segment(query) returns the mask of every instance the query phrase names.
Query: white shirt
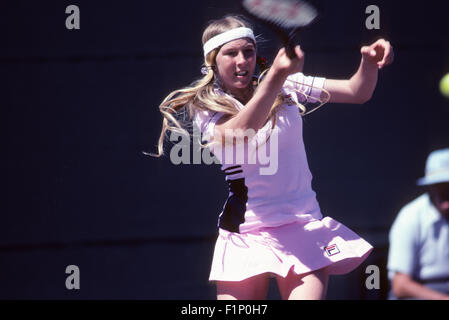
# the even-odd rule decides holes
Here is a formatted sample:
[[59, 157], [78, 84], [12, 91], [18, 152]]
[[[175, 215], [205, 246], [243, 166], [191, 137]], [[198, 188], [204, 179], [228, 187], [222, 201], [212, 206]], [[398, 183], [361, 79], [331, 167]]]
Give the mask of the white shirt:
[[[276, 113], [275, 128], [271, 131], [272, 122], [270, 121], [262, 128], [257, 131], [257, 135], [248, 144], [247, 150], [239, 161], [235, 155], [237, 151], [235, 146], [225, 147], [215, 145], [211, 149], [222, 165], [221, 169], [225, 173], [230, 189], [230, 195], [224, 206], [219, 222], [219, 226], [230, 231], [244, 233], [263, 227], [272, 227], [290, 223], [300, 220], [306, 222], [322, 218], [320, 208], [311, 185], [312, 175], [309, 169], [302, 134], [302, 119], [297, 106], [293, 103], [284, 103]], [[290, 94], [291, 102], [314, 103], [320, 97], [325, 78], [307, 77], [300, 73], [288, 77], [290, 81], [286, 81], [283, 88], [284, 94]], [[203, 135], [211, 137], [214, 131], [214, 126], [223, 114], [210, 111], [200, 111], [195, 114], [194, 122], [200, 129]], [[239, 110], [245, 108], [240, 102], [228, 96], [236, 105]], [[310, 98], [306, 99], [301, 92], [308, 94]], [[315, 87], [313, 90], [304, 83]], [[270, 133], [270, 139], [264, 143]], [[263, 152], [267, 155], [263, 159]], [[229, 221], [224, 224], [223, 219]]]
[[419, 197], [408, 204], [400, 211], [390, 231], [390, 246], [387, 267], [389, 271], [389, 277], [391, 281], [395, 271], [407, 274], [416, 280], [421, 281], [426, 281], [434, 279], [441, 279], [449, 277], [449, 222], [443, 218], [431, 202], [428, 194], [424, 194]]

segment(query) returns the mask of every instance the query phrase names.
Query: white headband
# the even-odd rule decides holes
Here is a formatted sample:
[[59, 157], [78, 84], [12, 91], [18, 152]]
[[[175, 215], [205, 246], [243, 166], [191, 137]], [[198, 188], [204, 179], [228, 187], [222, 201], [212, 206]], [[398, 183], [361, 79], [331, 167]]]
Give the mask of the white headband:
[[213, 50], [228, 42], [238, 39], [243, 38], [249, 38], [256, 42], [253, 32], [251, 29], [244, 27], [241, 27], [233, 29], [217, 35], [213, 37], [206, 42], [203, 47], [204, 53], [204, 57]]

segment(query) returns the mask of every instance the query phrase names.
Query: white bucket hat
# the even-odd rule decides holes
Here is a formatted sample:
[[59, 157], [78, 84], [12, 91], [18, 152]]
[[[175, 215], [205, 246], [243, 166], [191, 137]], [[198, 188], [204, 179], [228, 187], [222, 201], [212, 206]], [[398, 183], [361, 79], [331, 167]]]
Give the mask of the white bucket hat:
[[431, 153], [428, 157], [426, 163], [425, 176], [417, 181], [417, 184], [421, 186], [435, 184], [440, 183], [449, 182], [449, 148], [438, 150]]

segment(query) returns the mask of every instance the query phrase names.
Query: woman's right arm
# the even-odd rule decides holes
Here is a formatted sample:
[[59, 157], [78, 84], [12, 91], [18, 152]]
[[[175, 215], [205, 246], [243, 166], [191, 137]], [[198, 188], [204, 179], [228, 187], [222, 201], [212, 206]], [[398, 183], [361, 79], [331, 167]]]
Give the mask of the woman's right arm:
[[251, 129], [257, 132], [264, 124], [267, 118], [271, 108], [284, 83], [289, 75], [298, 72], [302, 72], [304, 61], [304, 54], [298, 45], [295, 49], [298, 58], [290, 59], [286, 54], [284, 48], [280, 49], [270, 69], [253, 96], [242, 110], [234, 116], [225, 116], [220, 119], [215, 126], [215, 136], [225, 137], [226, 130], [235, 130], [239, 129], [244, 131]]

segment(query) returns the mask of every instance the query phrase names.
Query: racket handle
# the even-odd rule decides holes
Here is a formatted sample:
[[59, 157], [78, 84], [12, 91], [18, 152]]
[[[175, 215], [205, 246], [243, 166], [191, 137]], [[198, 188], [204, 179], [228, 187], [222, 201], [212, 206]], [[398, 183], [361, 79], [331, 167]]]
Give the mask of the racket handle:
[[289, 58], [292, 59], [296, 58], [297, 56], [295, 52], [295, 47], [293, 43], [290, 42], [285, 45], [285, 47], [286, 53]]
[[286, 52], [287, 56], [291, 59], [293, 59], [297, 57], [296, 53], [295, 52], [295, 48], [294, 33], [292, 34], [294, 35], [290, 34], [288, 36], [284, 34], [282, 38]]

